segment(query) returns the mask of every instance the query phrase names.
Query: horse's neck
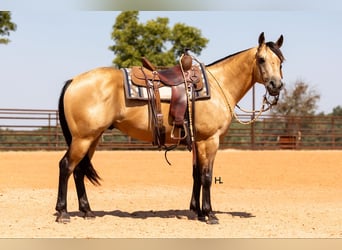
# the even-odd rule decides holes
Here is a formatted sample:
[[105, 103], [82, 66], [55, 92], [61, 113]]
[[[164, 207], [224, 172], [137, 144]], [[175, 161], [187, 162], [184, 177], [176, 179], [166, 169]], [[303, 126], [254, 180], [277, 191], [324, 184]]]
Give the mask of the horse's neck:
[[256, 64], [255, 61], [256, 47], [251, 49], [247, 50], [226, 59], [216, 64], [211, 66], [208, 70], [213, 72], [214, 75], [218, 82], [222, 87], [225, 92], [225, 96], [229, 96], [231, 104], [235, 106], [255, 83], [256, 82], [255, 75]]

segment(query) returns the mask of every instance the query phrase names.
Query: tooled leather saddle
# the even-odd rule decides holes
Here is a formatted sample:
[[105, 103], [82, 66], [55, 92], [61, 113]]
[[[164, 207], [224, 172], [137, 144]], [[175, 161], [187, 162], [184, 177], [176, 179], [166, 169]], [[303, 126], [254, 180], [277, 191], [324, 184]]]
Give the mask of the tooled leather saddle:
[[[186, 145], [191, 152], [192, 147], [193, 129], [189, 123], [190, 116], [194, 122], [194, 92], [203, 88], [202, 73], [199, 66], [192, 66], [192, 59], [187, 61], [187, 65], [182, 63], [169, 68], [159, 70], [143, 56], [142, 61], [143, 66], [133, 66], [130, 71], [130, 80], [136, 85], [146, 87], [148, 95], [149, 108], [151, 116], [151, 122], [154, 128], [153, 133], [153, 144], [158, 146], [160, 148], [165, 145], [165, 127], [163, 124], [163, 115], [161, 111], [161, 103], [159, 89], [161, 87], [171, 87], [171, 94], [169, 115], [173, 121], [173, 128], [171, 134], [171, 138]], [[192, 111], [190, 115], [188, 111], [189, 108], [188, 97], [188, 92], [191, 96], [189, 97], [193, 100]], [[178, 136], [174, 135], [176, 129], [178, 132]], [[189, 68], [189, 63], [191, 64]]]

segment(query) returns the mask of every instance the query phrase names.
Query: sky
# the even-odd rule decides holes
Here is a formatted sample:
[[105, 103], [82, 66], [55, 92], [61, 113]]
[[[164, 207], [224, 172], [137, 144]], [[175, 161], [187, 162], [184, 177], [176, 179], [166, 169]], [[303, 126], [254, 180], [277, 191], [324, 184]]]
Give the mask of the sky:
[[[301, 5], [290, 8], [278, 7], [252, 8], [239, 6], [207, 11], [201, 9], [184, 11], [164, 11], [139, 11], [139, 21], [144, 23], [148, 20], [158, 17], [168, 17], [170, 27], [179, 22], [200, 29], [203, 36], [209, 39], [208, 45], [197, 58], [206, 64], [231, 54], [257, 45], [259, 33], [264, 32], [267, 41], [276, 41], [282, 33], [284, 40], [282, 51], [286, 59], [283, 65], [284, 81], [287, 87], [291, 87], [297, 81], [304, 81], [321, 96], [317, 112], [331, 113], [333, 108], [342, 104], [342, 82], [340, 78], [342, 47], [342, 4], [336, 3], [333, 8], [319, 8], [317, 1], [312, 1], [313, 6], [307, 7]], [[116, 17], [120, 12], [108, 8], [76, 8], [65, 7], [51, 8], [45, 6], [36, 8], [31, 5], [21, 5], [16, 1], [12, 0], [11, 5], [3, 5], [5, 10], [12, 10], [12, 21], [17, 24], [17, 30], [10, 35], [11, 42], [7, 45], [0, 45], [0, 108], [57, 109], [58, 98], [64, 82], [76, 75], [94, 68], [104, 66], [111, 66], [115, 55], [107, 48], [113, 44], [111, 37], [112, 28]], [[258, 83], [256, 105], [257, 109], [265, 88]], [[251, 92], [239, 104], [245, 108], [251, 108]]]

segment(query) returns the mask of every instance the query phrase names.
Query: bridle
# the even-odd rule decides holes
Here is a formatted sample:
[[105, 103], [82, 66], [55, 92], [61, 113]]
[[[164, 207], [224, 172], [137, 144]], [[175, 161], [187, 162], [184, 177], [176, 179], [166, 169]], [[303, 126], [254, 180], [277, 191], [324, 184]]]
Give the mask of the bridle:
[[[269, 106], [270, 107], [266, 110], [265, 111], [269, 110], [272, 106], [276, 105], [279, 99], [279, 96], [280, 94], [273, 96], [269, 95], [269, 94], [266, 87], [266, 92], [263, 97], [263, 102]], [[265, 59], [261, 57], [258, 57], [258, 53], [256, 53], [256, 63], [258, 67], [260, 76], [261, 76], [262, 82], [265, 83], [267, 82], [267, 79], [264, 78], [265, 72], [265, 71], [262, 66], [263, 63], [265, 63]], [[281, 64], [280, 65], [280, 75], [281, 79], [283, 78], [282, 69], [282, 59], [276, 54], [280, 60]], [[240, 109], [241, 109], [237, 104], [236, 106]], [[255, 111], [251, 112], [254, 113], [255, 113]], [[272, 100], [271, 98], [272, 96]]]
[[[267, 88], [265, 86], [266, 92], [265, 94], [264, 94], [261, 106], [262, 107], [258, 110], [248, 110], [241, 108], [238, 104], [234, 105], [240, 110], [245, 113], [252, 114], [252, 119], [248, 121], [244, 121], [239, 118], [235, 111], [235, 109], [230, 103], [221, 85], [214, 75], [207, 69], [206, 69], [208, 73], [212, 76], [220, 90], [224, 98], [226, 105], [227, 106], [230, 113], [240, 124], [247, 125], [251, 124], [258, 120], [258, 119], [262, 114], [263, 113], [271, 109], [272, 109], [272, 107], [276, 105], [279, 99], [279, 94], [274, 96], [271, 96], [268, 92]], [[262, 78], [263, 82], [266, 82], [263, 76], [263, 70], [260, 64], [261, 64], [256, 57], [256, 62], [258, 66], [259, 71]], [[282, 78], [282, 74], [281, 72], [281, 76]]]

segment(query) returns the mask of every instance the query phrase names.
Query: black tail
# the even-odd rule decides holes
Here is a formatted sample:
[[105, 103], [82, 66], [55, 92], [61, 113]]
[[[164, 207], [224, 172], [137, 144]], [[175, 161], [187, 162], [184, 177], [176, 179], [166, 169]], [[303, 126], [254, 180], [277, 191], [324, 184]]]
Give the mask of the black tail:
[[58, 109], [59, 115], [59, 119], [63, 134], [65, 139], [68, 146], [70, 146], [72, 139], [72, 138], [66, 119], [64, 109], [64, 96], [66, 91], [72, 80], [68, 80], [63, 87], [59, 99]]
[[[66, 120], [64, 106], [64, 96], [66, 91], [72, 80], [68, 80], [63, 87], [59, 98], [58, 109], [59, 116], [59, 120], [65, 140], [68, 146], [69, 147], [70, 147], [72, 140], [72, 136], [69, 129], [68, 124]], [[87, 177], [93, 184], [98, 185], [100, 184], [99, 180], [101, 180], [101, 179], [94, 168], [93, 167], [87, 154], [81, 161], [79, 165], [79, 166]]]

